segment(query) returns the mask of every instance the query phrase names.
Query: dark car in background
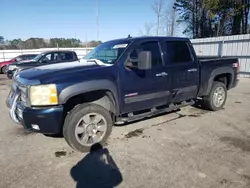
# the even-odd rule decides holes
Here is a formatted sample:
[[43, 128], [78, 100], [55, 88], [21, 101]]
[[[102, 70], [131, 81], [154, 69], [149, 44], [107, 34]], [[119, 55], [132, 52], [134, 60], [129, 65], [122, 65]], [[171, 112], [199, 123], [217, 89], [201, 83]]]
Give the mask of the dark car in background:
[[0, 73], [2, 74], [6, 73], [6, 69], [9, 64], [15, 63], [21, 61], [30, 60], [36, 57], [39, 54], [22, 54], [24, 55], [20, 55], [7, 61], [0, 62]]
[[7, 76], [9, 79], [13, 79], [12, 78], [15, 73], [25, 69], [27, 69], [40, 66], [51, 64], [69, 62], [73, 62], [78, 61], [78, 59], [77, 55], [74, 51], [68, 50], [57, 50], [55, 51], [47, 51], [42, 53], [38, 55], [33, 59], [29, 61], [21, 61], [16, 63], [12, 63], [12, 64], [8, 66], [6, 72], [7, 72]]

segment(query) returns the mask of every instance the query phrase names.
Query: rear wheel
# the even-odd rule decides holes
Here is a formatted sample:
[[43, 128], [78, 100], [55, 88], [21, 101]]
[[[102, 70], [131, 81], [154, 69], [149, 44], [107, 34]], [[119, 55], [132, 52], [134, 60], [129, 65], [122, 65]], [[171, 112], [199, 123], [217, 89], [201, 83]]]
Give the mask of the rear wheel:
[[226, 102], [227, 96], [227, 89], [224, 83], [215, 81], [213, 84], [210, 92], [209, 95], [203, 98], [203, 105], [206, 109], [210, 110], [215, 111], [221, 110], [224, 106]]
[[113, 121], [112, 120], [111, 115], [108, 110], [98, 105], [90, 103], [91, 104], [82, 104], [77, 106], [69, 112], [65, 120], [63, 129], [63, 133], [64, 137], [67, 142], [72, 148], [81, 152], [88, 152], [93, 144], [99, 143], [104, 144], [110, 135], [112, 130]]

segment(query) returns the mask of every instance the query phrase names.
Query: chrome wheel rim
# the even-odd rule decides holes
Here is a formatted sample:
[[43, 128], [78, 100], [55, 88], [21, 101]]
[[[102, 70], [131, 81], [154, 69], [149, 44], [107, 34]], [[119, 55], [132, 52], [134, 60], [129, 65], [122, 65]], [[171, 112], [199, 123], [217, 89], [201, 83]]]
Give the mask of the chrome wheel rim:
[[215, 107], [221, 107], [223, 104], [225, 100], [225, 95], [226, 95], [225, 91], [223, 87], [219, 87], [215, 89], [213, 97], [213, 102]]
[[75, 136], [77, 140], [81, 145], [86, 146], [90, 146], [101, 141], [102, 141], [103, 138], [107, 130], [107, 122], [103, 115], [102, 115], [98, 113], [89, 113], [85, 115], [78, 121], [78, 122], [75, 129]]

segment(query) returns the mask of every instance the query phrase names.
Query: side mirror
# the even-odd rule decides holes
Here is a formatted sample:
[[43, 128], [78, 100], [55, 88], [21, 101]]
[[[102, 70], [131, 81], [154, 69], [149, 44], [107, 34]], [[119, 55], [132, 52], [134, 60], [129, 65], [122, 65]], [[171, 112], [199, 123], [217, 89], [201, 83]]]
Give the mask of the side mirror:
[[136, 68], [140, 70], [147, 70], [151, 69], [152, 65], [152, 56], [150, 51], [141, 51], [140, 53], [139, 51], [138, 58], [136, 59], [129, 59], [127, 63], [126, 64], [127, 67], [130, 68]]
[[151, 69], [152, 65], [152, 59], [151, 52], [149, 51], [141, 51], [140, 53], [139, 51], [138, 58], [138, 69], [141, 70], [146, 70]]

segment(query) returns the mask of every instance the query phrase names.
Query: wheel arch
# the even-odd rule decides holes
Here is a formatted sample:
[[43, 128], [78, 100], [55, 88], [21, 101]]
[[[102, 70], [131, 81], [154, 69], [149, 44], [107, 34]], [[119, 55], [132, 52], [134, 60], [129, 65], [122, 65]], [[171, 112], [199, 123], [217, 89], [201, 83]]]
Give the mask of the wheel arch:
[[[98, 80], [96, 81], [89, 81], [75, 84], [67, 87], [60, 92], [59, 97], [59, 103], [67, 106], [70, 103], [69, 111], [75, 105], [88, 102], [92, 102], [110, 110], [112, 113], [117, 114], [119, 113], [118, 90], [117, 92], [116, 84], [108, 80]], [[109, 108], [107, 107], [110, 106]]]
[[213, 82], [215, 81], [219, 81], [225, 83], [226, 86], [228, 90], [232, 87], [232, 85], [234, 78], [234, 74], [235, 76], [233, 69], [229, 67], [220, 67], [222, 68], [218, 68], [213, 71], [212, 72], [210, 77], [208, 81], [208, 86], [206, 90], [205, 95], [208, 95], [212, 87]]

